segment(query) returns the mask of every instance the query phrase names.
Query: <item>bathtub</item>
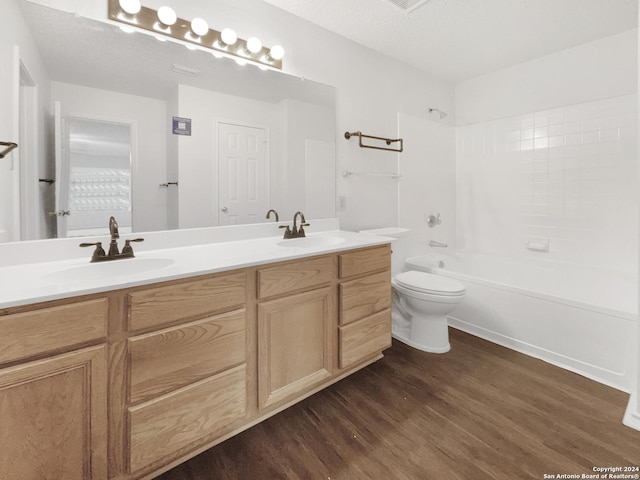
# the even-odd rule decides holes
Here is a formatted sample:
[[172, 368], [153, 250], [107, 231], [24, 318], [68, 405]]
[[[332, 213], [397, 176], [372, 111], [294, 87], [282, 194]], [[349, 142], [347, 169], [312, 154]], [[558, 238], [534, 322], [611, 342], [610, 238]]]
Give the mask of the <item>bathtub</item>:
[[423, 256], [409, 258], [406, 263], [408, 269], [426, 271], [461, 280], [466, 285], [466, 296], [463, 302], [449, 317], [450, 326], [546, 361], [626, 392], [632, 389], [637, 345], [637, 314], [638, 290], [637, 277], [587, 268], [560, 266], [556, 264], [469, 253], [430, 253]]

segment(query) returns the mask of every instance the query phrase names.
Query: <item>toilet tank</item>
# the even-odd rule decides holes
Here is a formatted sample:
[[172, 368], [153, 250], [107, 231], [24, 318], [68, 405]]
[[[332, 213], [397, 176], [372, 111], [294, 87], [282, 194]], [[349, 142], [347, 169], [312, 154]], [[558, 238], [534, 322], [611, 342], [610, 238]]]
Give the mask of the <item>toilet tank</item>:
[[407, 238], [410, 233], [410, 229], [398, 227], [384, 227], [386, 228], [381, 228], [362, 230], [359, 232], [362, 233], [383, 236], [392, 238], [394, 239], [391, 246], [392, 250], [392, 275], [395, 275], [399, 273], [403, 270], [408, 251], [408, 245]]

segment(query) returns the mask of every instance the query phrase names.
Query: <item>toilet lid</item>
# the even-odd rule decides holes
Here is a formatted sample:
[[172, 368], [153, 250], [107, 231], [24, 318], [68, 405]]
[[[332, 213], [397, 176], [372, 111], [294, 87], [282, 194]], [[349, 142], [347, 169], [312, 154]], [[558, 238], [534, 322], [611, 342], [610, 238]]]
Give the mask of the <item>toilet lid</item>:
[[397, 283], [406, 288], [417, 291], [441, 295], [461, 295], [465, 293], [465, 286], [461, 283], [453, 279], [440, 275], [416, 271], [409, 271], [397, 275], [395, 279]]

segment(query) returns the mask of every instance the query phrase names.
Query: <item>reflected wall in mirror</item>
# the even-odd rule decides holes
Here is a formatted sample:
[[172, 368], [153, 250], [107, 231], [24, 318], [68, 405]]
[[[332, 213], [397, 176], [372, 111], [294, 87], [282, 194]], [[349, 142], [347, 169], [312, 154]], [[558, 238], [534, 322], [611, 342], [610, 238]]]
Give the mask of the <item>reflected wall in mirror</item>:
[[[275, 208], [285, 220], [301, 209], [308, 218], [335, 217], [335, 95], [333, 87], [274, 71], [264, 71], [252, 65], [241, 66], [228, 59], [216, 59], [210, 53], [190, 50], [174, 42], [158, 42], [153, 36], [142, 33], [126, 34], [111, 24], [77, 16], [37, 4], [38, 0], [9, 0], [20, 5], [18, 11], [29, 30], [45, 66], [48, 83], [36, 85], [51, 102], [42, 106], [46, 123], [43, 129], [53, 138], [53, 102], [60, 102], [62, 117], [101, 119], [132, 127], [130, 194], [132, 231], [143, 231], [263, 222], [268, 209]], [[42, 190], [39, 198], [20, 204], [38, 203], [40, 222], [40, 238], [52, 230], [57, 216], [48, 218], [48, 212], [60, 211]], [[171, 130], [173, 116], [191, 119], [191, 135], [174, 135]], [[39, 171], [51, 171], [55, 156], [52, 141], [43, 141], [44, 164]], [[76, 209], [65, 219], [69, 225], [81, 223]], [[101, 184], [105, 192], [120, 188], [118, 182]], [[103, 235], [108, 231], [106, 222], [102, 227], [85, 231]], [[64, 178], [57, 176], [56, 192], [63, 191]], [[19, 181], [23, 191], [33, 178]], [[20, 194], [13, 192], [12, 202], [20, 202]], [[120, 226], [128, 222], [117, 213]], [[69, 179], [69, 188], [80, 184]], [[75, 200], [78, 208], [82, 202], [79, 196]], [[179, 184], [162, 187], [171, 181]]]

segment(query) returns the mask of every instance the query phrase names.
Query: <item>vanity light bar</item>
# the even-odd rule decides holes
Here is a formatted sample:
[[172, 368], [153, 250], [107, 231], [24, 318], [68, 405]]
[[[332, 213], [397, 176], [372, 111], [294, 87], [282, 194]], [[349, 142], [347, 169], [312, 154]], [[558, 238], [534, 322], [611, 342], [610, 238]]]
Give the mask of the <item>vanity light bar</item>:
[[191, 26], [191, 22], [178, 17], [172, 25], [162, 24], [158, 18], [158, 11], [142, 6], [137, 13], [128, 13], [120, 6], [120, 0], [108, 0], [108, 14], [110, 20], [132, 27], [148, 30], [158, 35], [166, 36], [225, 55], [277, 69], [282, 70], [282, 47], [276, 46], [271, 49], [265, 47], [260, 44], [258, 50], [254, 37], [247, 40], [239, 38], [232, 44], [223, 42], [222, 32], [210, 28], [202, 35], [195, 34]]

